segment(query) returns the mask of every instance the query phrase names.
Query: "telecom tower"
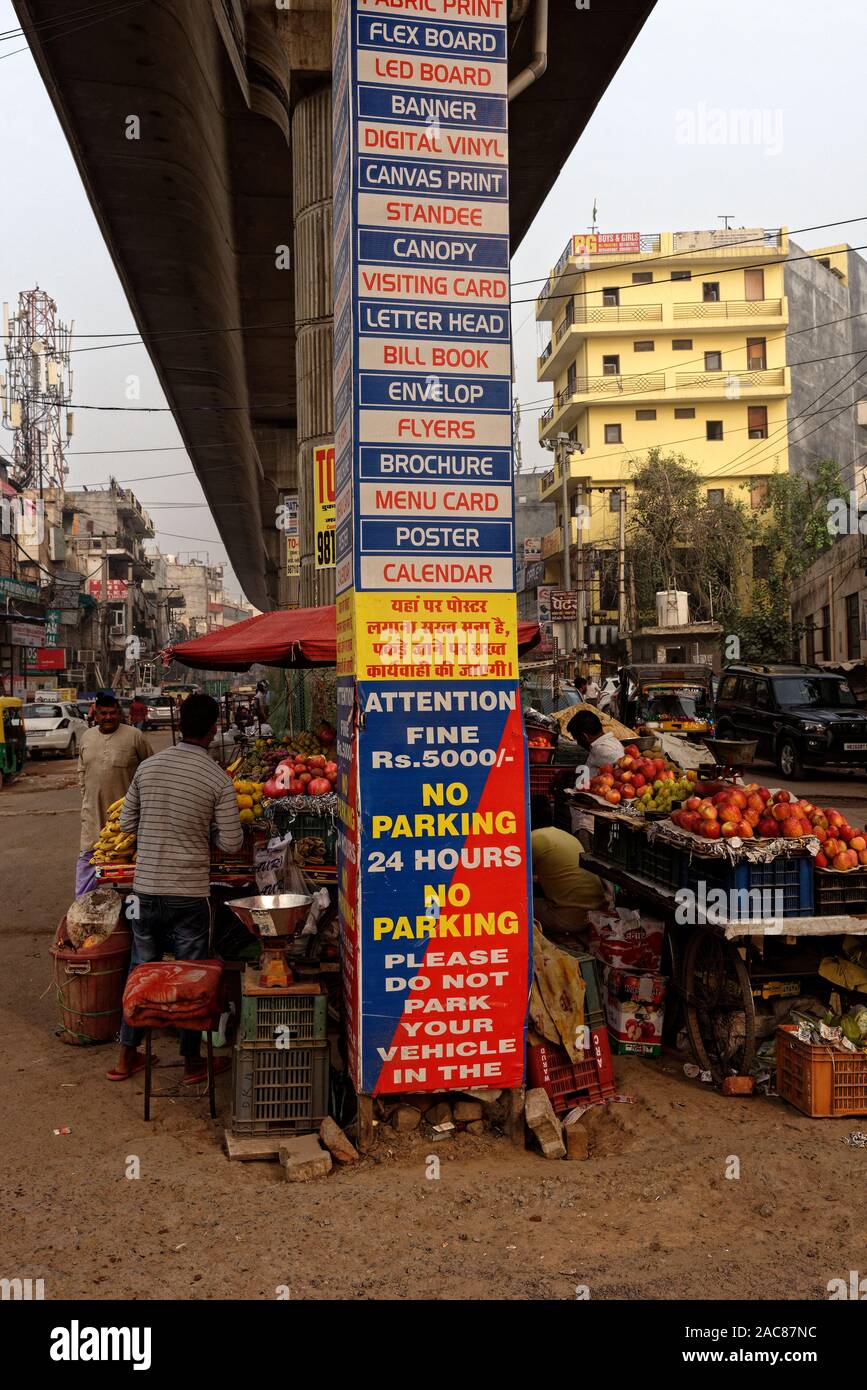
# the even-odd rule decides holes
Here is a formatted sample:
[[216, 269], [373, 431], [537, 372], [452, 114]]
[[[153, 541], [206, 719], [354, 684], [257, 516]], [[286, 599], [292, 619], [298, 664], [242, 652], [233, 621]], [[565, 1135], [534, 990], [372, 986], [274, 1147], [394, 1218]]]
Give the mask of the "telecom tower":
[[0, 376], [0, 406], [3, 426], [14, 431], [12, 458], [12, 478], [23, 489], [38, 489], [40, 496], [46, 488], [63, 488], [66, 471], [65, 448], [73, 432], [73, 417], [69, 407], [72, 390], [72, 374], [69, 355], [73, 326], [59, 322], [55, 300], [37, 287], [19, 294], [18, 312], [10, 318], [8, 304], [3, 304], [3, 330], [7, 372]]

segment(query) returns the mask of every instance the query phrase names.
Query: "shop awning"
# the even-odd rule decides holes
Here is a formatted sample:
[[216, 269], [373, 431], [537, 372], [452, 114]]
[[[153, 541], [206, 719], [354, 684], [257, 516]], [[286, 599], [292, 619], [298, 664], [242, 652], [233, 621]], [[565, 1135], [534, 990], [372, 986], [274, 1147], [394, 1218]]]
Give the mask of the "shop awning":
[[[198, 638], [166, 648], [162, 656], [165, 663], [174, 660], [199, 670], [244, 671], [256, 663], [277, 668], [301, 668], [336, 665], [336, 626], [335, 607], [331, 605], [317, 608], [271, 611], [220, 629]], [[520, 622], [518, 634], [519, 655], [535, 645], [539, 637], [538, 623]]]

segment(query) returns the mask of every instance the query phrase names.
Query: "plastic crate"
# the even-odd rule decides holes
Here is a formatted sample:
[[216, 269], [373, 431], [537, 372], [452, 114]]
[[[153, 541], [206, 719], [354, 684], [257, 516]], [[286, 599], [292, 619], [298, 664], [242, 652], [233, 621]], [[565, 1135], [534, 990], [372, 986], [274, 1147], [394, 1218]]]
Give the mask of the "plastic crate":
[[238, 1042], [274, 1048], [278, 1029], [287, 1030], [282, 1034], [292, 1046], [325, 1041], [327, 1032], [327, 998], [326, 994], [310, 995], [244, 995], [241, 1000], [241, 1012]]
[[604, 819], [597, 816], [594, 820], [593, 853], [615, 864], [637, 871], [640, 860], [641, 844], [645, 838], [643, 829], [626, 825], [623, 821]]
[[845, 872], [814, 869], [814, 883], [815, 915], [839, 915], [867, 913], [867, 865], [863, 868]]
[[278, 1133], [306, 1133], [316, 1131], [328, 1112], [329, 1076], [329, 1050], [326, 1042], [303, 1047], [267, 1048], [241, 1043], [234, 1048], [233, 1057], [231, 1130], [240, 1135], [266, 1135]]
[[654, 883], [669, 889], [678, 889], [683, 886], [686, 869], [684, 853], [682, 849], [659, 838], [649, 839], [645, 833], [637, 837], [637, 873]]
[[830, 1117], [859, 1116], [867, 1114], [867, 1056], [801, 1042], [793, 1025], [783, 1025], [777, 1030], [776, 1045], [777, 1093], [809, 1117]]
[[576, 959], [580, 966], [585, 989], [584, 1007], [586, 1016], [585, 1021], [591, 1028], [602, 1025], [605, 1017], [599, 964], [595, 956], [588, 952], [566, 945], [559, 945], [558, 949]]
[[602, 1027], [591, 1030], [592, 1049], [582, 1062], [573, 1063], [564, 1048], [547, 1042], [527, 1048], [527, 1084], [531, 1087], [541, 1087], [548, 1095], [555, 1113], [563, 1114], [581, 1101], [600, 1101], [615, 1091], [614, 1076], [609, 1042], [606, 1029]]
[[758, 912], [771, 917], [812, 916], [814, 895], [814, 866], [811, 856], [797, 857], [780, 857], [768, 863], [753, 863], [746, 861], [733, 865], [721, 859], [695, 857], [687, 862], [685, 887], [698, 894], [698, 884], [703, 881], [707, 890], [721, 888], [727, 892], [769, 892], [768, 909], [754, 901], [730, 902], [728, 914], [730, 920], [743, 920], [756, 916]]
[[566, 786], [575, 780], [571, 769], [555, 765], [542, 766], [531, 764], [529, 768], [529, 786], [530, 794], [543, 794], [552, 799], [561, 779]]
[[[337, 822], [330, 814], [320, 815], [314, 812], [301, 811], [295, 812], [277, 802], [272, 811], [275, 828], [282, 836], [291, 831], [295, 845], [307, 838], [322, 840], [324, 865], [332, 865], [336, 864]], [[310, 867], [316, 867], [316, 863], [301, 857], [300, 861], [302, 866], [310, 862]]]

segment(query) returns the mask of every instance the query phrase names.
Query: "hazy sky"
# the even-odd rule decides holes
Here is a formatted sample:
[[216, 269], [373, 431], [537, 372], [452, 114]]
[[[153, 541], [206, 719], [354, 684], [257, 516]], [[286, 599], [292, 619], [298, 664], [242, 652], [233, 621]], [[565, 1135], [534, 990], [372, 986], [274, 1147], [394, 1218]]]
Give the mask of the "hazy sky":
[[[536, 422], [551, 389], [535, 381], [539, 340], [531, 302], [571, 234], [588, 229], [596, 197], [600, 230], [650, 232], [717, 227], [719, 214], [733, 214], [734, 226], [789, 226], [791, 230], [862, 216], [864, 221], [796, 235], [807, 248], [845, 240], [858, 247], [867, 242], [867, 161], [864, 56], [867, 45], [867, 0], [660, 0], [608, 90], [513, 262], [514, 327], [525, 465], [549, 460], [536, 443]], [[45, 90], [28, 52], [13, 54], [23, 40], [0, 38], [0, 128], [3, 138], [3, 229], [0, 238], [0, 300], [17, 301], [18, 291], [38, 283], [56, 299], [63, 319], [74, 319], [81, 334], [134, 330], [133, 321]], [[157, 540], [164, 551], [209, 552], [215, 563], [227, 557], [170, 415], [102, 415], [78, 409], [69, 483], [128, 481], [157, 524]], [[81, 404], [126, 404], [126, 377], [141, 376], [141, 405], [166, 406], [154, 373], [141, 346], [75, 353], [74, 399]], [[741, 129], [730, 113], [750, 110], [756, 142], [720, 142], [720, 135]], [[10, 0], [0, 0], [0, 33], [19, 27]], [[11, 435], [0, 428], [0, 450], [9, 451]], [[238, 590], [234, 576], [227, 570], [227, 588]]]

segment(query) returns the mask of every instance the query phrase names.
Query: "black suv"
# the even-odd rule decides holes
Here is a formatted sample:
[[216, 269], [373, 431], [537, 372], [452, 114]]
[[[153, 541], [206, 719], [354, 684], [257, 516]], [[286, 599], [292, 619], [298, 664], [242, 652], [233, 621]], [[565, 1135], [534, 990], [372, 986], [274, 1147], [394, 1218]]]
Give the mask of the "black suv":
[[798, 778], [806, 766], [867, 769], [867, 712], [858, 705], [845, 678], [812, 666], [788, 665], [737, 665], [728, 666], [721, 675], [716, 704], [717, 738], [756, 739], [758, 756], [773, 759], [783, 777]]

